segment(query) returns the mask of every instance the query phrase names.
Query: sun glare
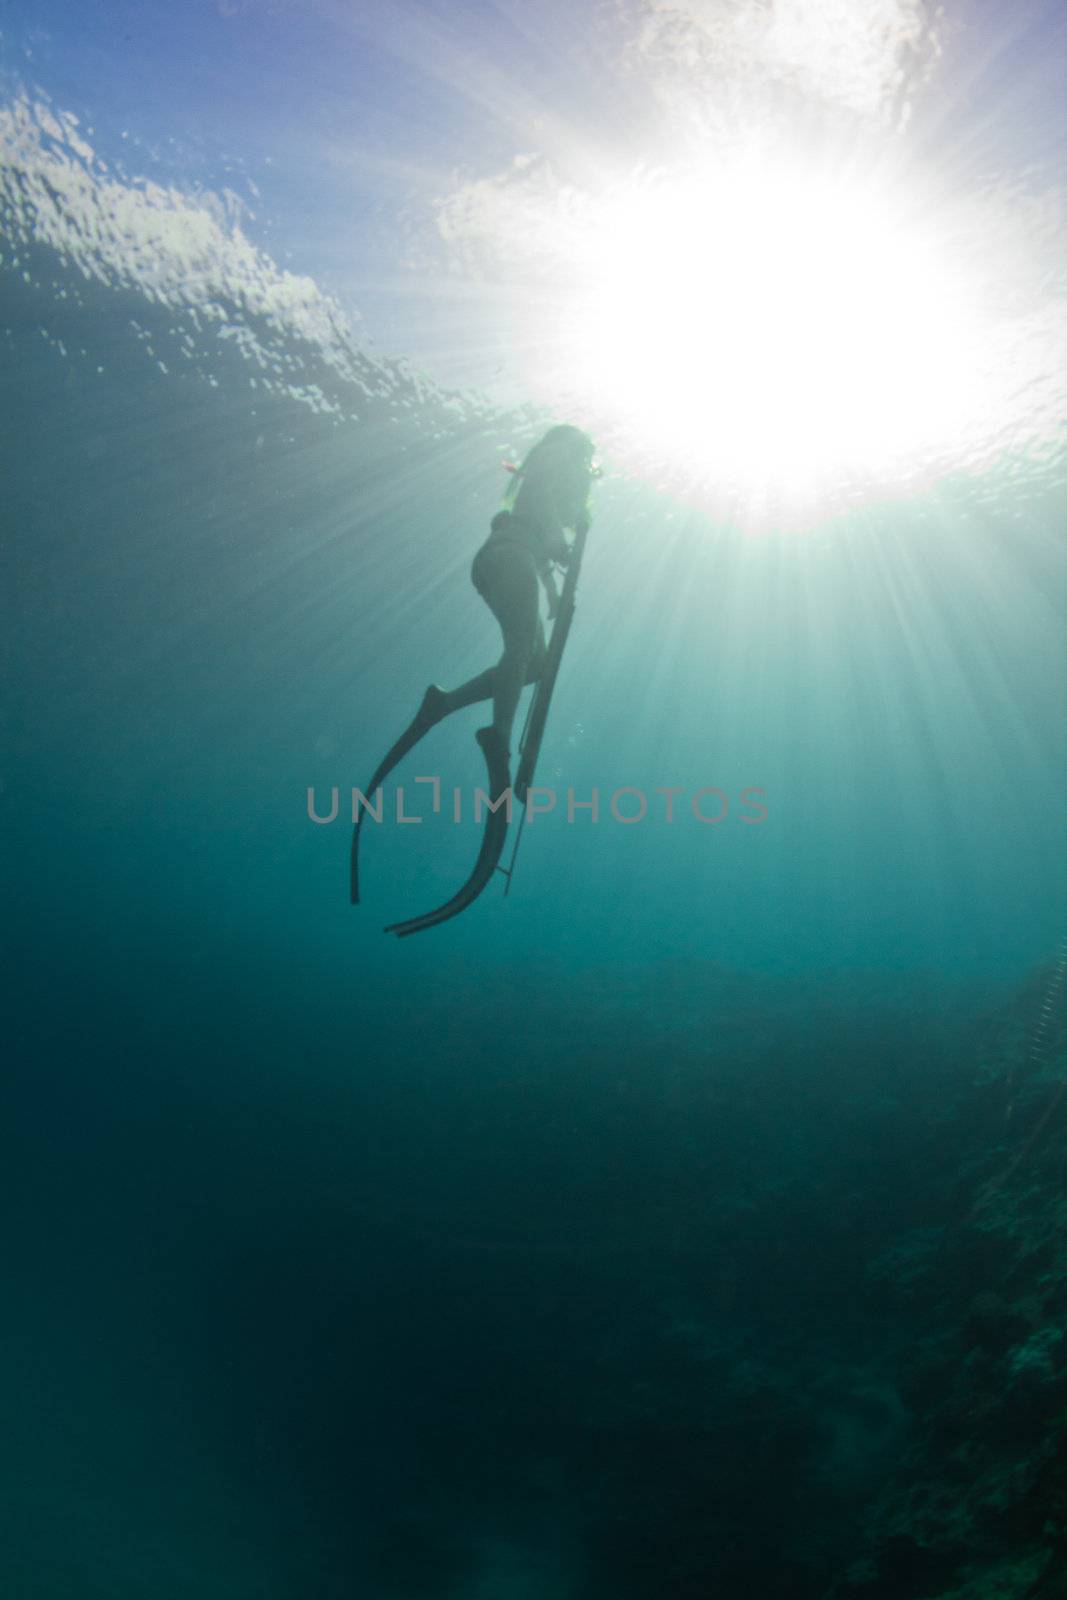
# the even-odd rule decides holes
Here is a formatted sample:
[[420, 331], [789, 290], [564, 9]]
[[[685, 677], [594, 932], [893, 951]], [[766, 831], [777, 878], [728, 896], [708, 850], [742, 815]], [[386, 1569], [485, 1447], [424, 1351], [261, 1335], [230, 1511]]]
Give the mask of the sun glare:
[[648, 182], [607, 199], [581, 244], [568, 303], [566, 345], [583, 398], [600, 415], [614, 418], [623, 432], [707, 475], [786, 498], [814, 494], [828, 479], [905, 471], [950, 443], [977, 394], [976, 336], [965, 289], [932, 236], [905, 222], [903, 207], [858, 188], [789, 171], [746, 170], [683, 182]]

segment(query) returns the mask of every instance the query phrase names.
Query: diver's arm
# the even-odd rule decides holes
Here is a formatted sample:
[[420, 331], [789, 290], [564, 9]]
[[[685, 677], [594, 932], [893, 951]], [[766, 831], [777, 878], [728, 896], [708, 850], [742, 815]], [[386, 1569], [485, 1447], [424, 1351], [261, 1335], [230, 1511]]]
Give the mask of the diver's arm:
[[555, 485], [554, 501], [559, 520], [564, 526], [578, 531], [583, 521], [588, 529], [588, 501], [591, 479], [589, 469], [569, 464], [558, 476]]

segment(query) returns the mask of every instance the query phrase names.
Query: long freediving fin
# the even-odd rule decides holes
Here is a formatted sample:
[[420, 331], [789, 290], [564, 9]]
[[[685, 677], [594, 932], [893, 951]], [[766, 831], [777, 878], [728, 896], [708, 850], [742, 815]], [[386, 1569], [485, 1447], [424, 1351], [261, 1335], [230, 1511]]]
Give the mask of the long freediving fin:
[[479, 730], [476, 736], [484, 754], [488, 771], [489, 791], [492, 801], [486, 821], [479, 855], [468, 880], [452, 898], [433, 911], [397, 924], [387, 926], [384, 931], [403, 937], [430, 928], [457, 915], [474, 902], [483, 891], [495, 873], [506, 842], [512, 802], [508, 766], [508, 754], [500, 738], [492, 727]]
[[[412, 722], [383, 758], [364, 793], [368, 797], [374, 794], [389, 774], [403, 758], [447, 713], [443, 706], [447, 696], [437, 686], [431, 685], [426, 692], [419, 710]], [[353, 827], [350, 860], [350, 900], [353, 905], [359, 904], [359, 850], [361, 827], [367, 810], [361, 808]]]

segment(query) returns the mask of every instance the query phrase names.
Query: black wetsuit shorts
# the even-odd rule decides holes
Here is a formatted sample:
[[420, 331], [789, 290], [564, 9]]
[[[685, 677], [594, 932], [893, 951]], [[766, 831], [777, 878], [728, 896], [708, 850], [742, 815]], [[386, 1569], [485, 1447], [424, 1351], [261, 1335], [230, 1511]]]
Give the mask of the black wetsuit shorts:
[[527, 653], [536, 648], [540, 632], [539, 613], [539, 569], [544, 557], [535, 554], [540, 542], [535, 530], [531, 530], [533, 537], [526, 536], [513, 526], [522, 519], [510, 518], [510, 514], [503, 513], [495, 519], [490, 537], [475, 555], [471, 570], [472, 583], [499, 621], [507, 643]]

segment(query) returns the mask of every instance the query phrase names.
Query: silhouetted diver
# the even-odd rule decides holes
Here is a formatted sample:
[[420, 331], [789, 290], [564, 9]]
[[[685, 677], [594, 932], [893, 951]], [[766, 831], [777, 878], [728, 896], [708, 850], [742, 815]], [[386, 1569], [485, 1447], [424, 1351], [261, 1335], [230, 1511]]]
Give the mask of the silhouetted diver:
[[[371, 796], [403, 757], [439, 722], [454, 712], [492, 697], [494, 722], [475, 734], [486, 761], [491, 799], [495, 802], [509, 790], [510, 738], [523, 683], [537, 683], [521, 747], [521, 760], [513, 795], [525, 806], [560, 662], [573, 616], [574, 596], [589, 526], [588, 495], [599, 470], [592, 466], [593, 443], [582, 430], [567, 424], [550, 429], [513, 472], [503, 509], [493, 519], [489, 537], [474, 557], [470, 577], [500, 624], [504, 648], [499, 662], [449, 693], [433, 684], [427, 689], [416, 717], [380, 762], [365, 793]], [[506, 838], [510, 809], [506, 802], [488, 814], [480, 852], [471, 876], [455, 896], [435, 911], [386, 928], [402, 937], [447, 920], [473, 903], [498, 867]], [[351, 855], [351, 901], [359, 904], [358, 856], [363, 810], [354, 825]], [[547, 590], [549, 618], [556, 622], [546, 651], [538, 608], [538, 581]], [[561, 595], [556, 585], [555, 567], [567, 569]], [[569, 545], [564, 532], [573, 529], [575, 540]]]

